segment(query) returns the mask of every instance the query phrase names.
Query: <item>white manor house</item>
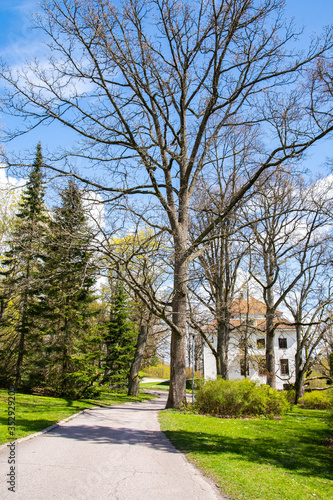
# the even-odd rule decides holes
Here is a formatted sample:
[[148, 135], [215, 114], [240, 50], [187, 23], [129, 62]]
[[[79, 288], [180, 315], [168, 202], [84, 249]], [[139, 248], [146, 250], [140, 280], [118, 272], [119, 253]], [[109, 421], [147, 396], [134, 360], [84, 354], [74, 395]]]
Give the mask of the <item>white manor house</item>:
[[[264, 303], [252, 297], [248, 301], [240, 297], [233, 302], [231, 309], [229, 355], [229, 379], [239, 379], [245, 377], [245, 368], [247, 372], [247, 377], [260, 383], [266, 383], [265, 366], [265, 353], [266, 341], [265, 334], [266, 322], [265, 318], [266, 308]], [[274, 321], [276, 325], [275, 336], [275, 355], [276, 389], [287, 389], [290, 384], [295, 382], [296, 332], [294, 326], [277, 311]], [[216, 362], [209, 346], [204, 342], [203, 353], [203, 370], [205, 379], [216, 379]], [[215, 348], [217, 347], [216, 323], [213, 322], [204, 329], [207, 336]], [[247, 352], [247, 367], [245, 367], [245, 341]]]

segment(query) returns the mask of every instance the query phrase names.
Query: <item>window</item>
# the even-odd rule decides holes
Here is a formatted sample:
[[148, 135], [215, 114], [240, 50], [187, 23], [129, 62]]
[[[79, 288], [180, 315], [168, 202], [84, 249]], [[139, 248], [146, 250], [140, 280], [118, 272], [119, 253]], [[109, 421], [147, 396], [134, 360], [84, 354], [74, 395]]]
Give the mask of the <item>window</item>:
[[288, 359], [280, 359], [280, 365], [281, 375], [289, 375], [289, 363]]
[[249, 375], [249, 363], [247, 363], [246, 372], [245, 369], [245, 360], [243, 359], [241, 359], [240, 364], [240, 370], [241, 376], [245, 376], [244, 377]]
[[281, 338], [277, 339], [279, 340], [279, 348], [284, 349], [288, 348], [287, 347], [287, 339], [285, 338]]
[[265, 357], [262, 357], [258, 358], [258, 375], [261, 376], [265, 376], [266, 374], [266, 359]]
[[257, 348], [262, 349], [260, 348], [265, 348], [265, 338], [257, 338]]

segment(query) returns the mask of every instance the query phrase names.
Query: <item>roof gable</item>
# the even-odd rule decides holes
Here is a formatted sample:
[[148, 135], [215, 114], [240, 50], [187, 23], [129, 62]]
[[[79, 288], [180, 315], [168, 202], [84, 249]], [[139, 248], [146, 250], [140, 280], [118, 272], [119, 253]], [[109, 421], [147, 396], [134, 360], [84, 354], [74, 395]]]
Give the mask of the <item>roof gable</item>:
[[[264, 317], [267, 309], [265, 304], [251, 296], [246, 300], [241, 296], [233, 301], [230, 311], [231, 313], [231, 317], [238, 317], [247, 315], [252, 316], [260, 316]], [[283, 314], [279, 311], [276, 311], [276, 316], [280, 316]]]

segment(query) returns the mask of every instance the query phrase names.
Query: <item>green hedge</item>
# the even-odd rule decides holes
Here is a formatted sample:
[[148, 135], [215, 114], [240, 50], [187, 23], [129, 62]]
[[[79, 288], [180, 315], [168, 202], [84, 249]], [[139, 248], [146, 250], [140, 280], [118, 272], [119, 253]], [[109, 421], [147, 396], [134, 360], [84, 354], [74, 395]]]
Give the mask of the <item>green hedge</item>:
[[227, 417], [268, 416], [266, 417], [280, 416], [287, 412], [290, 406], [283, 392], [273, 389], [266, 385], [261, 385], [248, 379], [226, 381], [220, 378], [213, 381], [208, 381], [202, 384], [198, 390], [196, 396], [196, 406], [199, 412], [216, 416]]

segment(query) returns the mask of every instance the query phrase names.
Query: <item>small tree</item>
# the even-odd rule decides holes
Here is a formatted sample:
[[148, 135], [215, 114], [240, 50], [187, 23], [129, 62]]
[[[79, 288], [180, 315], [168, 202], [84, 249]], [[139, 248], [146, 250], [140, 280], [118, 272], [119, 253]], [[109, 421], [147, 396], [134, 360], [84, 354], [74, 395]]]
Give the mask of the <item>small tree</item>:
[[130, 317], [130, 312], [127, 303], [127, 297], [122, 283], [121, 282], [116, 285], [110, 306], [110, 320], [108, 326], [108, 330], [104, 340], [106, 348], [104, 373], [104, 377], [103, 381], [111, 387], [116, 388], [124, 387], [127, 383], [131, 365], [133, 359], [136, 339], [138, 334]]

